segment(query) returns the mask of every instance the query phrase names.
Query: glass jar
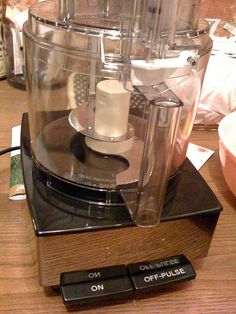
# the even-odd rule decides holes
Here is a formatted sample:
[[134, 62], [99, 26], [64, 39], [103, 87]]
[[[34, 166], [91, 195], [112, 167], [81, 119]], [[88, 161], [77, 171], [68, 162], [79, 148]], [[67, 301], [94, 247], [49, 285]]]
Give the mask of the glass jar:
[[6, 69], [8, 82], [15, 87], [22, 89], [25, 89], [24, 62], [23, 41], [22, 31], [23, 23], [27, 20], [28, 16], [28, 8], [34, 3], [38, 1], [34, 0], [2, 0], [3, 10], [3, 35], [5, 50]]

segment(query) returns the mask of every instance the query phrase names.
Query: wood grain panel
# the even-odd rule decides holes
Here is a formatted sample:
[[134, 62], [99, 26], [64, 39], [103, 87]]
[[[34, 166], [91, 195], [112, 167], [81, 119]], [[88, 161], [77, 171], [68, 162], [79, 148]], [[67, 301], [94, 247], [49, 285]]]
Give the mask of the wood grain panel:
[[38, 237], [39, 264], [40, 270], [40, 281], [43, 286], [54, 286], [59, 284], [60, 273], [69, 271], [90, 269], [98, 267], [132, 263], [141, 261], [154, 259], [177, 254], [184, 254], [191, 259], [203, 257], [207, 255], [213, 233], [218, 216], [218, 214], [214, 214], [209, 216], [196, 217], [189, 219], [184, 219], [162, 223], [158, 226], [154, 228], [143, 228], [137, 227], [121, 228], [109, 230], [56, 236], [42, 237]]

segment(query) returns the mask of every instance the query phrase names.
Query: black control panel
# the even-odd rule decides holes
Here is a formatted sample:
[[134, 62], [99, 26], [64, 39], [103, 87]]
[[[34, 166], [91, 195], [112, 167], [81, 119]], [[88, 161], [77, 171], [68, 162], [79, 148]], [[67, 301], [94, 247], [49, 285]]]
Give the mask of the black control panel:
[[90, 304], [99, 301], [113, 299], [129, 298], [148, 291], [157, 289], [161, 286], [193, 279], [196, 277], [196, 273], [188, 259], [183, 255], [178, 255], [161, 259], [125, 265], [120, 265], [95, 269], [62, 273], [60, 280], [60, 288], [64, 304], [69, 305]]

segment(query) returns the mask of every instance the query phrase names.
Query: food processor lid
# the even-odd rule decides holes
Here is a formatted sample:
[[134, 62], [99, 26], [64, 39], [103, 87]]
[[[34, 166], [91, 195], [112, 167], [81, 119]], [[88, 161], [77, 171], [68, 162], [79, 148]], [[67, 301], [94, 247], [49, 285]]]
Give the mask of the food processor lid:
[[[199, 20], [199, 12], [201, 0], [128, 0], [46, 0], [35, 4], [29, 10], [29, 21], [27, 25], [27, 36], [33, 36], [35, 40], [54, 49], [59, 49], [65, 51], [86, 53], [91, 58], [100, 59], [110, 72], [116, 68], [118, 74], [114, 77], [126, 76], [125, 71], [129, 74], [131, 68], [145, 68], [150, 70], [150, 66], [158, 69], [163, 67], [158, 60], [166, 59], [168, 63], [175, 58], [172, 68], [185, 67], [186, 63], [195, 63], [197, 57], [204, 54], [210, 49], [209, 40], [209, 24], [205, 21]], [[133, 60], [144, 61], [144, 64], [131, 64]], [[184, 52], [184, 62], [182, 62], [182, 52]]]
[[167, 0], [163, 1], [157, 0], [128, 0], [130, 1], [122, 0], [58, 0], [59, 16], [60, 19], [83, 25], [92, 26], [96, 25], [102, 27], [116, 28], [120, 26], [120, 22], [124, 23], [128, 21], [137, 21], [137, 20], [145, 17], [149, 18], [152, 16], [162, 16], [162, 21], [159, 21], [159, 27], [161, 23], [167, 30], [168, 21], [172, 18], [175, 22], [177, 30], [192, 29], [198, 26], [199, 11], [201, 0]]
[[120, 37], [122, 40], [128, 36], [132, 40], [135, 38], [142, 41], [148, 46], [159, 46], [163, 48], [163, 42], [168, 45], [173, 44], [177, 36], [185, 36], [189, 38], [199, 37], [209, 32], [209, 28], [206, 23], [199, 23], [199, 12], [201, 0], [128, 0], [47, 0], [41, 1], [32, 6], [29, 11], [29, 18], [31, 25], [32, 32], [36, 35], [40, 35], [42, 31], [38, 25], [38, 23], [53, 27], [65, 29], [68, 31], [74, 31], [88, 34], [101, 35], [101, 31], [105, 34]]
[[[42, 20], [46, 23], [51, 22], [58, 23], [58, 27], [66, 24], [65, 23], [75, 24], [79, 25], [112, 29], [120, 29], [121, 25], [124, 27], [125, 21], [136, 22], [142, 18], [141, 23], [146, 24], [148, 19], [155, 17], [158, 19], [159, 26], [167, 30], [168, 25], [168, 21], [173, 20], [177, 30], [188, 30], [196, 28], [198, 23], [201, 0], [137, 0], [79, 0], [46, 0], [31, 7], [30, 11], [30, 15]], [[138, 25], [136, 25], [137, 30]]]

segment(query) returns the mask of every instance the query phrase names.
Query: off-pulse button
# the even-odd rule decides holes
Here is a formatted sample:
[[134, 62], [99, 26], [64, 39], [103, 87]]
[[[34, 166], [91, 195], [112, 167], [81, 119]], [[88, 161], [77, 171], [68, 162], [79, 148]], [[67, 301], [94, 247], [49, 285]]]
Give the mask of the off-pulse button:
[[93, 282], [89, 282], [74, 284], [61, 286], [61, 291], [64, 303], [67, 305], [80, 304], [95, 302], [101, 301], [105, 299], [123, 298], [127, 298], [133, 296], [133, 286], [131, 280], [127, 275], [122, 277], [118, 277], [110, 279], [102, 280], [98, 280]]
[[135, 289], [137, 293], [142, 292], [146, 290], [151, 290], [163, 285], [166, 285], [183, 281], [193, 279], [196, 277], [196, 273], [193, 268], [190, 262], [187, 264], [170, 267], [160, 270], [152, 270], [150, 271], [133, 274], [131, 276]]
[[175, 255], [177, 256], [173, 256], [155, 260], [140, 262], [142, 263], [135, 263], [129, 264], [127, 265], [128, 269], [131, 274], [143, 272], [145, 272], [157, 269], [158, 270], [164, 269], [170, 267], [184, 264], [189, 263], [189, 260], [183, 255]]

